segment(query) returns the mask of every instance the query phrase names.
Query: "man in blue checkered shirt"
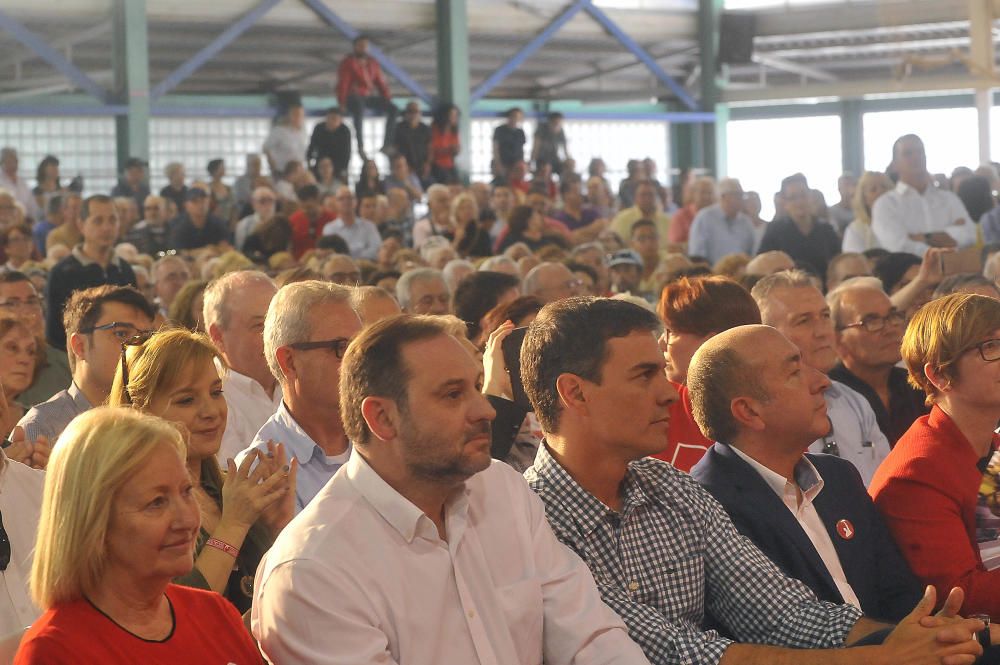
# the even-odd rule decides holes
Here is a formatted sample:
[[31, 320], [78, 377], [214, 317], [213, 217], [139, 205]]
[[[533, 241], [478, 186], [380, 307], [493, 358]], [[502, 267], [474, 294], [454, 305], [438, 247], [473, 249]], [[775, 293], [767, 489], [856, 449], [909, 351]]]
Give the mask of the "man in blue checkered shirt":
[[[902, 623], [888, 634], [890, 626], [866, 619], [856, 607], [819, 601], [803, 583], [787, 577], [735, 528], [722, 507], [690, 477], [648, 456], [664, 448], [669, 424], [669, 408], [678, 395], [665, 376], [665, 362], [655, 340], [660, 324], [654, 314], [629, 303], [606, 299], [572, 298], [547, 305], [531, 326], [521, 350], [522, 374], [526, 390], [546, 436], [526, 479], [545, 504], [548, 519], [556, 535], [588, 564], [606, 603], [621, 615], [631, 634], [653, 664], [766, 663], [970, 663], [981, 650], [973, 634], [983, 623], [953, 617], [961, 603], [961, 591], [952, 594], [940, 616], [929, 617], [935, 601], [932, 589]], [[727, 634], [703, 628], [707, 614], [714, 618]], [[860, 640], [872, 645], [842, 650]]]

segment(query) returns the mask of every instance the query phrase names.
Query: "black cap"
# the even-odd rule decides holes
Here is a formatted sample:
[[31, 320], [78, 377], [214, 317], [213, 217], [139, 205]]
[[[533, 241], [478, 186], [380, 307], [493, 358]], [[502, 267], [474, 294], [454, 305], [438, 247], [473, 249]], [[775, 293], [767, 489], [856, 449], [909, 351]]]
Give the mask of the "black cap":
[[208, 195], [204, 190], [199, 187], [190, 187], [185, 194], [185, 201], [189, 201], [198, 200], [207, 197]]

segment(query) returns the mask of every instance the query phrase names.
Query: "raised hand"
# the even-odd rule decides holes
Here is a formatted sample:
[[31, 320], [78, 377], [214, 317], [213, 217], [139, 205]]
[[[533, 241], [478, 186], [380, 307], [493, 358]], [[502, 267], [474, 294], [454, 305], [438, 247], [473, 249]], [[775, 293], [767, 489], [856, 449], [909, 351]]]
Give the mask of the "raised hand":
[[515, 328], [514, 322], [506, 321], [490, 334], [487, 341], [483, 358], [484, 368], [484, 377], [483, 394], [513, 400], [511, 381], [503, 355], [502, 346], [503, 340], [511, 334]]
[[287, 479], [280, 473], [272, 473], [270, 464], [266, 463], [254, 464], [262, 455], [255, 450], [237, 467], [232, 458], [227, 461], [228, 471], [222, 490], [223, 499], [222, 522], [229, 522], [247, 530], [260, 518], [263, 511], [272, 503], [280, 499], [287, 490]]
[[268, 479], [278, 476], [284, 480], [285, 491], [279, 498], [262, 511], [261, 520], [271, 531], [275, 537], [294, 516], [296, 508], [296, 485], [298, 466], [298, 460], [293, 458], [289, 464], [286, 460], [287, 456], [284, 444], [268, 440], [267, 445], [268, 451], [266, 458], [269, 468]]

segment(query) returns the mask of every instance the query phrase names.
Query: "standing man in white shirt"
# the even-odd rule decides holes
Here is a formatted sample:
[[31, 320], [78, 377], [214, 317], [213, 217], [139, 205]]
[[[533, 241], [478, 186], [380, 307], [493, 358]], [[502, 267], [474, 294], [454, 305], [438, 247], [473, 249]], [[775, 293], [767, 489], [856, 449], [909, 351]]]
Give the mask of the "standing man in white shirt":
[[908, 252], [922, 257], [929, 247], [967, 247], [975, 244], [977, 237], [976, 227], [961, 201], [954, 193], [937, 188], [927, 170], [924, 146], [920, 138], [911, 134], [898, 138], [893, 147], [892, 168], [897, 172], [899, 179], [895, 188], [877, 199], [872, 208], [872, 228], [881, 246], [892, 252]]
[[41, 471], [9, 460], [5, 454], [0, 453], [0, 529], [4, 538], [0, 543], [0, 619], [0, 640], [21, 632], [42, 614], [31, 600], [29, 586], [30, 573], [41, 508], [45, 473]]
[[279, 290], [270, 303], [264, 325], [264, 353], [271, 372], [280, 385], [283, 401], [275, 414], [269, 418], [257, 434], [252, 444], [237, 457], [237, 465], [255, 449], [267, 455], [269, 441], [284, 443], [290, 454], [298, 460], [299, 468], [296, 485], [296, 513], [300, 512], [316, 495], [351, 455], [351, 446], [341, 421], [339, 394], [335, 387], [338, 382], [342, 359], [349, 343], [362, 329], [360, 318], [352, 307], [352, 289], [318, 280], [310, 280], [287, 285]]
[[439, 322], [404, 316], [381, 321], [363, 331], [347, 350], [341, 374], [341, 412], [345, 429], [357, 448], [348, 463], [279, 537], [259, 567], [251, 618], [252, 629], [267, 659], [275, 665], [398, 663], [416, 665], [481, 663], [493, 665], [595, 663], [644, 664], [648, 662], [627, 634], [621, 619], [602, 603], [593, 578], [581, 560], [555, 538], [546, 521], [542, 505], [512, 468], [490, 459], [490, 426], [495, 413], [481, 392], [482, 366]]
[[17, 150], [8, 146], [0, 149], [0, 189], [6, 189], [13, 195], [15, 199], [23, 205], [27, 214], [36, 222], [41, 219], [41, 212], [29, 185], [25, 179], [18, 176], [19, 160]]
[[276, 412], [282, 401], [281, 390], [270, 370], [264, 355], [263, 330], [268, 307], [277, 290], [273, 281], [261, 271], [247, 270], [227, 274], [210, 283], [204, 294], [203, 314], [206, 330], [229, 369], [224, 372], [223, 389], [228, 408], [227, 422], [218, 456], [221, 464], [226, 464], [226, 459], [234, 458], [250, 444], [264, 423]]
[[263, 145], [263, 149], [271, 169], [272, 174], [276, 179], [281, 176], [289, 162], [296, 161], [306, 165], [306, 156], [310, 138], [305, 125], [306, 115], [304, 107], [297, 102], [289, 106], [282, 121], [272, 127]]

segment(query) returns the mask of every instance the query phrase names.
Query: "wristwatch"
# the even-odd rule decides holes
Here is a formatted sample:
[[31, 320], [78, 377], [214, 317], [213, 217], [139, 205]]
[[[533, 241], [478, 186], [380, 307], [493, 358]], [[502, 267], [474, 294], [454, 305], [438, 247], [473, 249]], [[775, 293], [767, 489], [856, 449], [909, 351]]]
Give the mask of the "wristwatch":
[[968, 617], [981, 620], [985, 624], [984, 628], [976, 633], [977, 640], [985, 651], [991, 647], [990, 627], [991, 621], [990, 615], [984, 614], [972, 614]]

